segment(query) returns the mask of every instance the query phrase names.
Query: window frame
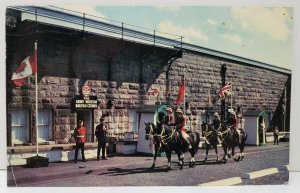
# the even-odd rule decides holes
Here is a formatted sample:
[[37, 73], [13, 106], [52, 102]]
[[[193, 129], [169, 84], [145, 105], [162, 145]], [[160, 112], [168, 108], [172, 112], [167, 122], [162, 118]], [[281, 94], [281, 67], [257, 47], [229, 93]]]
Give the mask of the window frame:
[[[11, 142], [12, 146], [17, 145], [21, 145], [29, 143], [30, 139], [30, 124], [29, 113], [30, 113], [29, 109], [15, 109], [11, 110]], [[13, 120], [13, 116], [14, 112], [18, 112], [16, 111], [22, 112], [22, 111], [26, 113], [25, 117], [26, 121], [26, 124], [24, 125], [14, 125]], [[14, 137], [13, 132], [14, 128], [19, 128], [21, 127], [25, 127], [25, 134], [26, 136], [24, 140], [20, 140], [19, 138], [12, 138]]]

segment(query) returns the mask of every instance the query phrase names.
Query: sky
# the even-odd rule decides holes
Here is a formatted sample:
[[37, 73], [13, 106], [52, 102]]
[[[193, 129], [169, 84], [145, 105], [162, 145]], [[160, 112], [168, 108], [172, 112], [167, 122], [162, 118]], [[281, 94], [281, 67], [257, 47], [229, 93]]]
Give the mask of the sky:
[[294, 20], [292, 7], [283, 7], [243, 6], [174, 6], [170, 7], [164, 6], [100, 6], [87, 4], [83, 5], [77, 4], [71, 4], [65, 5], [61, 4], [56, 6], [97, 16], [106, 19], [103, 21], [112, 22], [111, 20], [121, 22], [132, 25], [148, 29], [149, 34], [156, 30], [156, 34], [160, 32], [177, 35], [178, 36], [167, 36], [173, 38], [179, 36], [183, 36], [183, 42], [194, 44], [200, 46], [254, 60], [289, 69], [292, 69], [293, 55], [293, 26]]

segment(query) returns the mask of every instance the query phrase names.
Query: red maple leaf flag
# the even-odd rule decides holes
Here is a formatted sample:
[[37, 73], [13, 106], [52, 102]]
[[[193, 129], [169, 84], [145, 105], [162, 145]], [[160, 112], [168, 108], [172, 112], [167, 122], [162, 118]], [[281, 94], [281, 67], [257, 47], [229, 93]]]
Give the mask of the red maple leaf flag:
[[34, 54], [25, 58], [21, 63], [13, 74], [12, 77], [12, 83], [14, 87], [20, 87], [26, 84], [27, 80], [26, 78], [31, 75], [36, 73], [37, 71], [37, 49], [35, 45], [35, 47]]
[[181, 81], [181, 83], [179, 89], [178, 96], [176, 101], [176, 105], [180, 105], [184, 98], [185, 94], [185, 86], [184, 77]]
[[158, 89], [157, 89], [153, 89], [149, 91], [148, 90], [148, 95], [155, 95], [160, 92], [159, 91]]

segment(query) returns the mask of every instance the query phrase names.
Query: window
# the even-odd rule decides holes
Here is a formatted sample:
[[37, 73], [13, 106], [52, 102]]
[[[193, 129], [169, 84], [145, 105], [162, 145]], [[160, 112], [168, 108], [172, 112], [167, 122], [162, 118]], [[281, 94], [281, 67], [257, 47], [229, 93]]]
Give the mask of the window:
[[51, 125], [52, 116], [51, 111], [46, 109], [42, 109], [44, 110], [39, 110], [38, 115], [38, 135], [39, 141], [48, 141], [52, 139], [52, 123]]
[[135, 110], [128, 110], [129, 118], [129, 128], [131, 128], [131, 131], [135, 133], [136, 134], [138, 133], [136, 124], [137, 122], [137, 114]]
[[29, 115], [28, 110], [23, 109], [21, 110], [14, 110], [11, 112], [11, 116], [12, 136], [12, 145], [28, 143], [29, 139]]

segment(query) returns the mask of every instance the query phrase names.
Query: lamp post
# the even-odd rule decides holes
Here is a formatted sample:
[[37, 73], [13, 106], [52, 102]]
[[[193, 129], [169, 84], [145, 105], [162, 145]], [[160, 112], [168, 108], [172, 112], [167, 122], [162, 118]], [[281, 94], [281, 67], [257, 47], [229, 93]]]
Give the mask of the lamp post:
[[[221, 72], [220, 72], [222, 83], [222, 89], [225, 85], [226, 75], [226, 71], [227, 69], [226, 64], [221, 64]], [[221, 118], [222, 122], [226, 117], [225, 106], [225, 100], [222, 99], [221, 102]]]

